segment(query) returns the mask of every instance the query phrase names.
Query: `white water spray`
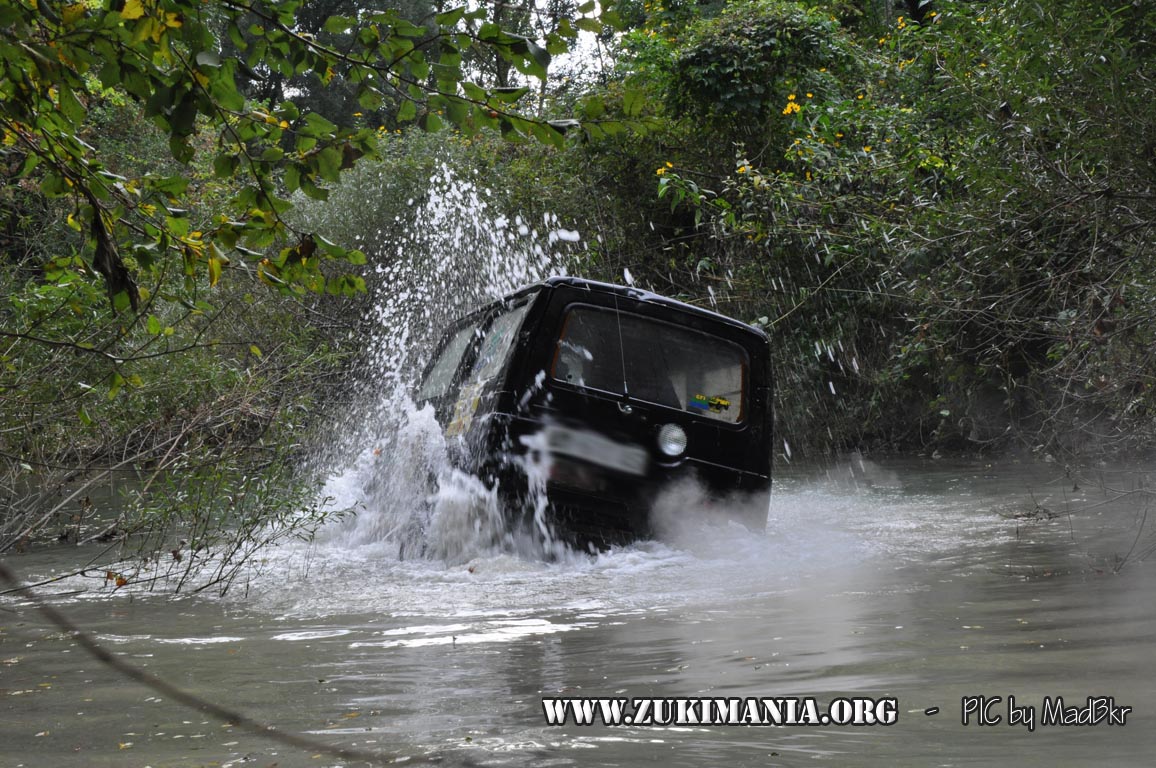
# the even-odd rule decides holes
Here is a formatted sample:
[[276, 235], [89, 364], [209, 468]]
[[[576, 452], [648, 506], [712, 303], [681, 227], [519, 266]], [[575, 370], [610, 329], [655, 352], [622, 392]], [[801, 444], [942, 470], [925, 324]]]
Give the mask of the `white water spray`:
[[346, 546], [384, 545], [401, 557], [420, 555], [458, 563], [498, 549], [525, 549], [508, 529], [494, 490], [450, 467], [444, 435], [429, 408], [417, 410], [409, 398], [440, 334], [449, 323], [480, 305], [552, 275], [565, 274], [580, 234], [561, 227], [553, 214], [544, 216], [541, 230], [532, 227], [522, 216], [504, 216], [492, 194], [443, 164], [424, 201], [411, 201], [411, 227], [375, 252], [366, 247], [382, 281], [369, 317], [374, 328], [362, 373], [371, 394], [351, 418], [347, 428], [356, 437], [344, 470], [330, 479], [323, 492], [358, 514], [326, 535]]

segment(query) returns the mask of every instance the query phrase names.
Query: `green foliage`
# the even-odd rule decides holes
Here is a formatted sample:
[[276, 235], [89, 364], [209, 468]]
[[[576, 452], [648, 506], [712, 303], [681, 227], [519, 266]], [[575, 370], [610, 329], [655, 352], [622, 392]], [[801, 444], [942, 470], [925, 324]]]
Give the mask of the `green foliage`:
[[674, 44], [668, 99], [675, 113], [707, 118], [717, 125], [725, 123], [730, 130], [763, 122], [780, 111], [788, 93], [797, 90], [826, 91], [835, 81], [830, 77], [819, 77], [815, 73], [822, 70], [843, 70], [850, 62], [845, 40], [834, 18], [824, 11], [781, 0], [759, 0], [730, 4], [716, 17], [695, 22]]
[[[1156, 16], [1144, 6], [1010, 3], [995, 10], [966, 3], [937, 3], [912, 17], [857, 15], [851, 3], [832, 11], [793, 3], [732, 3], [719, 12], [665, 4], [652, 5], [645, 26], [626, 37], [622, 82], [648, 95], [646, 108], [662, 123], [642, 139], [604, 141], [576, 149], [569, 157], [576, 184], [588, 184], [614, 224], [598, 232], [612, 247], [592, 255], [603, 276], [615, 280], [624, 268], [657, 289], [699, 300], [708, 292], [724, 311], [761, 322], [776, 332], [779, 430], [798, 450], [872, 445], [1081, 452], [1136, 448], [1153, 434], [1152, 281], [1154, 110], [1148, 67]], [[613, 82], [598, 97], [613, 106]], [[836, 19], [856, 24], [850, 35]]]
[[[313, 35], [297, 18], [308, 13], [301, 0], [289, 0], [269, 7], [226, 4], [205, 5], [191, 0], [129, 0], [65, 5], [13, 2], [0, 9], [0, 128], [7, 165], [18, 169], [9, 178], [36, 180], [43, 195], [67, 201], [86, 240], [86, 262], [105, 279], [114, 306], [140, 306], [138, 286], [167, 256], [181, 259], [189, 275], [206, 274], [215, 285], [222, 264], [287, 242], [279, 258], [262, 265], [262, 274], [280, 288], [327, 289], [320, 265], [326, 259], [361, 259], [343, 249], [322, 247], [307, 233], [288, 227], [284, 216], [294, 191], [324, 200], [327, 185], [362, 157], [378, 152], [374, 127], [344, 127], [281, 96], [266, 104], [249, 103], [238, 83], [267, 75], [327, 88], [337, 77], [366, 111], [397, 104], [398, 118], [434, 130], [446, 122], [474, 131], [489, 127], [557, 143], [562, 135], [548, 125], [516, 115], [506, 94], [469, 81], [463, 61], [468, 52], [486, 50], [527, 77], [544, 79], [552, 53], [564, 51], [579, 28], [601, 28], [594, 16], [545, 31], [541, 43], [486, 19], [486, 10], [450, 9], [419, 26], [395, 10], [353, 9], [352, 15], [313, 20], [330, 38]], [[126, 98], [142, 106], [145, 117], [161, 130], [172, 158], [181, 166], [207, 156], [216, 177], [233, 187], [221, 208], [195, 238], [186, 222], [188, 179], [170, 167], [125, 178], [83, 137], [92, 114], [105, 101], [123, 105]]]

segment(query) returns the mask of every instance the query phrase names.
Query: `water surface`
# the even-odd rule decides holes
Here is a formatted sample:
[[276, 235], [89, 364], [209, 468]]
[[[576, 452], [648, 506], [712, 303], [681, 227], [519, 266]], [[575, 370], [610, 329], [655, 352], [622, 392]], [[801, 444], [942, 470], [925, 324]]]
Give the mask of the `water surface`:
[[[279, 549], [227, 597], [169, 597], [111, 590], [96, 582], [73, 580], [58, 589], [86, 591], [54, 598], [70, 617], [121, 657], [200, 695], [282, 728], [336, 744], [445, 765], [567, 766], [702, 765], [1150, 765], [1156, 748], [1156, 563], [1139, 559], [1153, 543], [1141, 471], [1066, 473], [1062, 466], [915, 461], [865, 462], [857, 459], [826, 468], [785, 469], [777, 479], [765, 535], [687, 518], [662, 541], [546, 562], [508, 552], [484, 551], [468, 560], [399, 560], [395, 543], [334, 533], [311, 546]], [[189, 711], [101, 666], [22, 601], [0, 604], [0, 765], [9, 766], [357, 765], [281, 746]], [[546, 726], [541, 697], [813, 696], [824, 702], [841, 695], [898, 698], [899, 722], [889, 727], [664, 727]], [[975, 694], [1039, 705], [1045, 695], [1081, 704], [1087, 696], [1109, 696], [1133, 709], [1124, 727], [963, 726], [960, 699]], [[73, 548], [8, 559], [29, 578], [47, 576], [81, 559]]]

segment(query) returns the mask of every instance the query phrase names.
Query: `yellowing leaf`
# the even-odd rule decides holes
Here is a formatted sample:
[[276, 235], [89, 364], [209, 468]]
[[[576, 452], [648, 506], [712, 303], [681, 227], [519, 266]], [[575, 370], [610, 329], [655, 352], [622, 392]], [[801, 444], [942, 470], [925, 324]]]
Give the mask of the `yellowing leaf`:
[[142, 0], [126, 0], [125, 6], [121, 12], [121, 17], [130, 20], [138, 19], [144, 15], [144, 10]]
[[222, 268], [222, 263], [221, 259], [214, 255], [209, 257], [208, 262], [208, 274], [210, 287], [214, 287], [220, 279]]
[[71, 26], [83, 16], [86, 10], [86, 5], [82, 2], [69, 5], [64, 8], [61, 14], [62, 22], [67, 26]]

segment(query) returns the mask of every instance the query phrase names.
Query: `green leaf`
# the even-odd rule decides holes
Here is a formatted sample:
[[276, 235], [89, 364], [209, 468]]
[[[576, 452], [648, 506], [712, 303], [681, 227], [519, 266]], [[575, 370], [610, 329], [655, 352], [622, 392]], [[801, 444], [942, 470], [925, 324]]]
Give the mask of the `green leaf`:
[[177, 161], [183, 164], [187, 164], [195, 157], [195, 151], [186, 137], [174, 135], [170, 137], [169, 144], [170, 152]]
[[107, 395], [107, 399], [111, 401], [116, 398], [124, 384], [125, 380], [119, 372], [114, 372], [111, 377], [109, 389]]
[[547, 78], [547, 69], [551, 60], [550, 54], [535, 42], [526, 37], [510, 35], [516, 40], [509, 48], [516, 53], [522, 54], [521, 58], [515, 60], [515, 67], [525, 74], [537, 77], [543, 80]]
[[87, 112], [75, 94], [72, 88], [67, 85], [61, 85], [59, 93], [59, 102], [60, 110], [69, 121], [75, 126], [79, 126], [84, 123]]
[[496, 24], [492, 22], [487, 22], [481, 25], [477, 34], [478, 39], [487, 43], [493, 43], [501, 40], [503, 33], [500, 27]]
[[131, 306], [132, 300], [128, 290], [120, 290], [112, 296], [113, 311], [120, 312], [128, 310]]
[[291, 164], [285, 168], [283, 180], [287, 191], [291, 194], [300, 188], [300, 181], [301, 175], [300, 167], [296, 164]]
[[359, 106], [364, 110], [369, 111], [374, 111], [380, 108], [384, 104], [384, 99], [382, 95], [377, 89], [367, 86], [358, 93], [357, 98]]
[[186, 177], [180, 176], [153, 176], [148, 179], [148, 183], [149, 187], [157, 191], [174, 198], [183, 196], [186, 192], [188, 187], [189, 181]]
[[512, 104], [516, 102], [531, 90], [527, 87], [506, 87], [496, 89], [492, 94], [495, 99], [506, 104]]
[[324, 30], [332, 34], [341, 34], [346, 32], [357, 23], [356, 19], [343, 16], [332, 16], [327, 19], [324, 24]]
[[328, 200], [329, 194], [328, 190], [315, 184], [310, 180], [306, 178], [302, 178], [300, 188], [303, 193], [308, 197], [315, 200], [324, 201]]
[[46, 174], [42, 180], [40, 186], [43, 193], [49, 197], [56, 197], [65, 194], [69, 188], [63, 177], [59, 172], [54, 171]]
[[342, 163], [342, 153], [340, 149], [334, 146], [328, 146], [321, 150], [316, 156], [316, 165], [318, 174], [322, 179], [333, 182], [340, 181], [340, 171]]
[[627, 89], [623, 95], [623, 110], [627, 117], [636, 117], [640, 115], [646, 103], [646, 94], [640, 89]]
[[305, 131], [310, 135], [320, 138], [331, 137], [337, 132], [337, 126], [333, 123], [316, 112], [310, 112], [305, 115]]
[[162, 332], [163, 328], [158, 318], [154, 315], [150, 314], [147, 320], [146, 328], [149, 334], [154, 336], [158, 335]]
[[167, 216], [165, 220], [165, 225], [170, 235], [179, 238], [184, 237], [188, 234], [190, 227], [190, 223], [189, 219], [183, 216]]
[[596, 120], [604, 114], [605, 110], [605, 104], [600, 96], [595, 95], [586, 99], [581, 106], [581, 114], [584, 119], [589, 120]]
[[484, 103], [487, 99], [486, 90], [473, 83], [464, 80], [461, 84], [462, 89], [466, 97], [475, 101]]
[[230, 152], [224, 152], [215, 157], [213, 163], [214, 173], [217, 178], [226, 179], [231, 178], [236, 171], [239, 165], [239, 156]]
[[463, 6], [435, 15], [435, 20], [438, 25], [444, 27], [453, 27], [461, 20], [467, 9]]

